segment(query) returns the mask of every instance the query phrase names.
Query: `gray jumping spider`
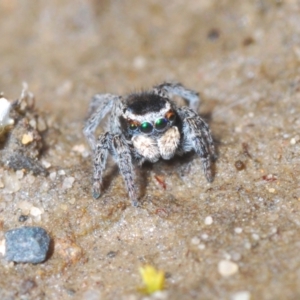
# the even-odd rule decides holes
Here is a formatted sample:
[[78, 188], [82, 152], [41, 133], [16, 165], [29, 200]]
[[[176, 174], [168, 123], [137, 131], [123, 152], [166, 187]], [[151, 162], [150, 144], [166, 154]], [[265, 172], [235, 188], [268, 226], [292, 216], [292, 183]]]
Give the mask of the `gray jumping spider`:
[[[138, 205], [133, 164], [134, 162], [140, 165], [145, 161], [155, 162], [162, 158], [167, 160], [172, 158], [175, 154], [179, 155], [194, 150], [201, 158], [205, 175], [210, 183], [213, 179], [211, 168], [211, 161], [215, 156], [215, 149], [209, 127], [200, 116], [196, 113], [199, 102], [198, 94], [178, 83], [164, 83], [155, 87], [149, 92], [134, 93], [124, 97], [110, 94], [98, 94], [93, 97], [89, 109], [89, 116], [83, 131], [93, 151], [94, 166], [93, 183], [93, 198], [100, 198], [103, 172], [109, 152], [117, 163], [126, 185], [127, 190], [133, 205]], [[100, 135], [96, 142], [95, 131], [100, 122], [109, 111], [110, 115], [109, 123], [110, 131]], [[174, 95], [179, 96], [189, 102], [189, 107], [179, 107], [170, 99]]]

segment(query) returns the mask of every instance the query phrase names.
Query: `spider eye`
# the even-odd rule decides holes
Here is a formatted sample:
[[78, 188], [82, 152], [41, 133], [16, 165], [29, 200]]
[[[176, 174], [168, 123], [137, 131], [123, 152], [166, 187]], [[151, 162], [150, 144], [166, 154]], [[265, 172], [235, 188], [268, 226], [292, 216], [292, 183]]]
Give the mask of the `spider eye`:
[[140, 127], [140, 131], [144, 133], [150, 133], [153, 129], [153, 128], [152, 124], [148, 122], [145, 122], [141, 124]]
[[138, 128], [139, 124], [135, 122], [131, 121], [129, 124], [129, 129], [133, 131], [134, 131]]
[[168, 120], [165, 118], [161, 118], [155, 121], [155, 129], [159, 130], [163, 130], [167, 125], [168, 124]]
[[171, 122], [173, 122], [175, 120], [176, 116], [174, 112], [173, 111], [169, 111], [168, 113], [167, 111], [166, 118]]

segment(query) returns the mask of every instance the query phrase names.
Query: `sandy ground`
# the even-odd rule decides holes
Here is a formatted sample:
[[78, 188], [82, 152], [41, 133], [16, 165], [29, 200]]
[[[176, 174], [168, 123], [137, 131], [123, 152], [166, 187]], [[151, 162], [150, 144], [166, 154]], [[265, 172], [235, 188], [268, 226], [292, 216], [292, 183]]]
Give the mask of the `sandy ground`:
[[[40, 160], [48, 169], [50, 175], [46, 176], [8, 169], [4, 165], [0, 170], [0, 240], [4, 239], [4, 231], [24, 225], [42, 226], [52, 237], [51, 252], [47, 261], [37, 265], [9, 263], [0, 256], [0, 299], [207, 299], [300, 299], [300, 182], [300, 76], [300, 4], [297, 0], [275, 1], [194, 0], [184, 1], [118, 1], [76, 0], [33, 1], [1, 0], [0, 5], [0, 89], [10, 101], [18, 98], [25, 80], [35, 96], [37, 109], [46, 119], [49, 128], [43, 135], [44, 147]], [[209, 185], [204, 178], [200, 160], [196, 155], [145, 165], [140, 171], [141, 208], [131, 206], [121, 177], [111, 161], [106, 171], [104, 195], [97, 201], [91, 197], [92, 166], [89, 148], [81, 132], [91, 96], [99, 92], [122, 94], [148, 88], [166, 80], [176, 80], [200, 92], [202, 101], [199, 113], [209, 122], [217, 146], [219, 157], [215, 164], [215, 181]], [[137, 291], [142, 284], [138, 267], [149, 264], [166, 272], [166, 287], [164, 292], [149, 297]], [[220, 272], [223, 261], [229, 262], [229, 266]], [[27, 221], [19, 221], [20, 215], [28, 215]], [[165, 182], [165, 189], [156, 178]]]

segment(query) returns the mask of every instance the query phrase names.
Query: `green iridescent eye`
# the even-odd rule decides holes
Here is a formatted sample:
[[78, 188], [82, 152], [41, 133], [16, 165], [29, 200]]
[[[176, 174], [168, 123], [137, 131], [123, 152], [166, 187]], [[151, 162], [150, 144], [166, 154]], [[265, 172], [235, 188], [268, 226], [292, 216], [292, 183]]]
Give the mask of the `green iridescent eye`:
[[155, 123], [155, 129], [159, 130], [163, 130], [167, 125], [168, 123], [167, 119], [163, 118], [156, 120]]
[[153, 129], [153, 127], [151, 123], [145, 122], [141, 124], [140, 127], [140, 131], [144, 133], [150, 133]]

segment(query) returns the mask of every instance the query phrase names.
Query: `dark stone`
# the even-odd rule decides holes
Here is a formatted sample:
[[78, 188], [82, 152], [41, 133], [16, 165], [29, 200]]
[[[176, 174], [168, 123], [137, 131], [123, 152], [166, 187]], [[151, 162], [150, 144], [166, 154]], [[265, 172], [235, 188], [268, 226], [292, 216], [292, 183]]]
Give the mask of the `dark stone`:
[[28, 218], [28, 216], [26, 215], [20, 215], [18, 221], [21, 222], [25, 222]]
[[50, 238], [46, 231], [42, 228], [38, 227], [23, 227], [7, 231], [5, 235], [6, 241], [6, 251], [5, 256], [6, 260], [10, 261], [28, 263], [39, 263], [45, 261], [46, 257], [49, 247], [50, 242]]

